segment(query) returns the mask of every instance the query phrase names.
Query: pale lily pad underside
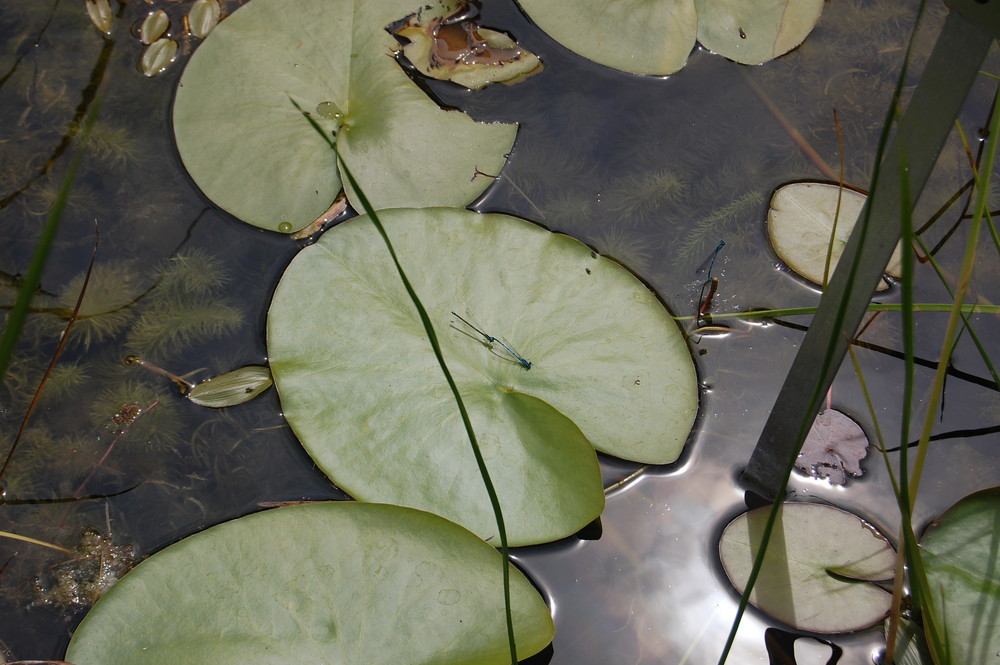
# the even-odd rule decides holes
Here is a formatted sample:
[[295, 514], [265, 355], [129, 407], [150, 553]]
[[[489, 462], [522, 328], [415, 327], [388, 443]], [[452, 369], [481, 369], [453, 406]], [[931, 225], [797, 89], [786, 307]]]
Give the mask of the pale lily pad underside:
[[694, 0], [573, 0], [518, 0], [521, 7], [538, 26], [554, 39], [574, 52], [608, 67], [641, 74], [665, 75], [678, 71], [684, 66], [695, 43], [698, 19]]
[[991, 488], [968, 496], [947, 511], [927, 530], [920, 543], [935, 612], [945, 633], [943, 641], [946, 653], [942, 662], [961, 663], [965, 665], [984, 665], [996, 663], [1000, 648], [1000, 521], [1000, 488]]
[[813, 29], [820, 17], [825, 0], [695, 0], [698, 13], [698, 41], [709, 50], [741, 64], [760, 64], [781, 56], [799, 45]]
[[[181, 158], [195, 182], [213, 202], [249, 224], [272, 230], [295, 231], [317, 218], [329, 207], [343, 185], [332, 149], [293, 105], [293, 99], [330, 134], [336, 133], [339, 151], [374, 206], [465, 206], [492, 182], [489, 177], [475, 177], [476, 172], [498, 174], [517, 134], [515, 125], [481, 124], [462, 113], [442, 110], [413, 83], [390, 55], [399, 45], [383, 28], [423, 6], [413, 0], [253, 0], [222, 21], [193, 55], [181, 79], [174, 106], [174, 129]], [[343, 125], [315, 111], [324, 102], [332, 102], [343, 114]]]
[[[471, 417], [502, 504], [512, 543], [543, 542], [571, 534], [601, 513], [603, 498], [594, 448], [619, 457], [652, 463], [669, 463], [679, 456], [696, 415], [698, 391], [691, 356], [677, 327], [653, 293], [618, 263], [597, 255], [580, 242], [512, 217], [441, 208], [417, 210], [385, 210], [379, 215], [428, 314]], [[268, 317], [268, 355], [285, 416], [309, 453], [335, 482], [358, 499], [408, 504], [443, 515], [487, 538], [496, 536], [495, 521], [456, 406], [414, 308], [371, 221], [362, 216], [337, 226], [295, 258], [278, 284]], [[498, 337], [533, 365], [528, 370], [498, 342], [492, 344], [452, 315], [453, 310], [489, 335]]]
[[[890, 594], [874, 585], [836, 579], [830, 572], [851, 580], [879, 581], [891, 578], [895, 554], [889, 543], [855, 515], [826, 505], [798, 503], [785, 503], [773, 531], [762, 568], [750, 597], [750, 603], [767, 614], [795, 628], [820, 633], [845, 633], [869, 627], [885, 618], [889, 608]], [[727, 575], [740, 593], [744, 590], [757, 552], [770, 505], [742, 514], [727, 526], [720, 541], [720, 556]]]
[[[861, 213], [867, 197], [861, 193], [829, 183], [811, 182], [798, 182], [779, 187], [772, 196], [767, 223], [770, 242], [779, 258], [798, 274], [819, 285], [823, 284], [828, 250], [831, 256], [828, 280], [832, 275], [852, 231]], [[888, 275], [899, 276], [902, 271], [902, 245], [898, 244], [885, 271]], [[882, 281], [877, 290], [883, 290], [889, 287]], [[840, 207], [838, 212], [838, 195], [840, 200]]]
[[[274, 665], [292, 663], [336, 663], [344, 665], [433, 665], [502, 664], [510, 662], [505, 625], [501, 560], [497, 552], [464, 529], [427, 513], [386, 505], [333, 502], [286, 507], [246, 516], [193, 535], [155, 554], [122, 578], [90, 611], [73, 636], [65, 658], [77, 665], [176, 665], [180, 663], [210, 663], [214, 665]], [[526, 578], [511, 567], [511, 596], [519, 658], [527, 657], [548, 645], [553, 633], [552, 619], [543, 601]]]

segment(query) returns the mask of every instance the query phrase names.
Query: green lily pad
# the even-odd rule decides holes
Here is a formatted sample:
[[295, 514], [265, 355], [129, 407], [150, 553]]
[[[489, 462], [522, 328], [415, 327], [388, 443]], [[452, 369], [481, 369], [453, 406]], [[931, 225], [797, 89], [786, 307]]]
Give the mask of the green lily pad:
[[694, 46], [698, 29], [698, 17], [694, 0], [583, 0], [519, 0], [520, 6], [538, 26], [554, 39], [573, 51], [603, 65], [634, 73], [666, 75], [681, 70]]
[[[622, 266], [572, 239], [510, 216], [439, 208], [386, 210], [379, 214], [407, 274], [431, 319], [448, 364], [468, 408], [500, 498], [512, 543], [544, 542], [573, 533], [601, 513], [603, 499], [594, 448], [618, 457], [651, 463], [670, 463], [679, 457], [697, 412], [698, 392], [692, 360], [679, 329], [652, 292]], [[496, 536], [495, 523], [457, 408], [413, 306], [370, 219], [359, 217], [334, 227], [292, 261], [278, 285], [268, 315], [268, 355], [285, 416], [310, 455], [337, 484], [358, 499], [399, 503], [436, 512], [487, 538]]]
[[946, 654], [942, 654], [942, 662], [982, 665], [996, 663], [1000, 649], [1000, 522], [1000, 488], [993, 488], [975, 493], [961, 500], [928, 527], [920, 543], [933, 605], [939, 623], [943, 628]]
[[[867, 198], [864, 194], [834, 184], [815, 182], [798, 182], [779, 187], [772, 196], [767, 222], [767, 227], [770, 241], [779, 258], [798, 274], [817, 284], [823, 284], [827, 253], [831, 254], [829, 273], [831, 277]], [[899, 276], [902, 271], [902, 245], [898, 244], [885, 271], [888, 275]], [[877, 290], [885, 290], [889, 286], [882, 280]], [[841, 201], [838, 213], [838, 196]]]
[[[887, 615], [891, 595], [877, 586], [862, 582], [884, 580], [892, 577], [895, 554], [890, 544], [869, 525], [853, 514], [822, 504], [786, 503], [782, 507], [768, 544], [763, 566], [750, 597], [750, 603], [765, 613], [795, 628], [820, 633], [845, 633], [869, 627], [881, 621]], [[741, 514], [726, 527], [720, 541], [720, 557], [728, 577], [740, 593], [744, 591], [760, 542], [770, 505]]]
[[818, 22], [825, 0], [695, 0], [698, 13], [698, 41], [709, 50], [742, 64], [761, 64], [786, 53], [801, 44]]
[[[500, 554], [465, 530], [429, 513], [385, 505], [335, 502], [291, 506], [246, 516], [193, 535], [153, 555], [122, 578], [91, 610], [72, 637], [65, 659], [79, 665], [175, 665], [180, 662], [243, 665], [250, 663], [333, 663], [365, 665], [435, 664], [442, 665], [509, 663]], [[511, 567], [511, 602], [520, 659], [540, 651], [552, 639], [553, 623], [544, 602], [525, 577]]]
[[422, 6], [411, 0], [252, 0], [219, 24], [190, 59], [179, 84], [172, 114], [179, 153], [193, 179], [210, 199], [235, 216], [258, 227], [289, 233], [305, 226], [327, 210], [343, 186], [333, 151], [292, 103], [293, 99], [333, 136], [343, 157], [375, 208], [399, 206], [465, 206], [493, 181], [476, 173], [498, 174], [514, 141], [516, 125], [479, 124], [463, 113], [443, 110], [415, 85], [390, 55], [399, 45], [384, 28]]

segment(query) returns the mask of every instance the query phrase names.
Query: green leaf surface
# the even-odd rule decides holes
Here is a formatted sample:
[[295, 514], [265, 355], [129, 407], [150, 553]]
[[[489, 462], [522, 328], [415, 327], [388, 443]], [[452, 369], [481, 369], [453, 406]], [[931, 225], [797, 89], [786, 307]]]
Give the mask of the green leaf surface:
[[[401, 262], [432, 321], [446, 359], [468, 409], [499, 496], [511, 544], [539, 543], [570, 535], [601, 513], [603, 498], [594, 448], [616, 456], [651, 463], [668, 463], [678, 459], [697, 412], [698, 393], [692, 360], [682, 335], [654, 294], [624, 268], [575, 240], [510, 216], [438, 208], [385, 210], [379, 214]], [[399, 503], [436, 512], [487, 538], [495, 535], [495, 520], [456, 407], [415, 310], [371, 221], [361, 216], [334, 227], [292, 261], [276, 290], [268, 316], [268, 355], [285, 416], [308, 452], [335, 482], [358, 499]], [[492, 343], [451, 313], [455, 312], [496, 341]], [[502, 344], [532, 363], [527, 370]]]
[[[895, 554], [888, 542], [869, 525], [853, 514], [822, 504], [786, 503], [782, 507], [767, 547], [763, 566], [750, 597], [750, 602], [761, 611], [795, 628], [820, 633], [844, 633], [866, 628], [883, 620], [889, 608], [890, 594], [878, 587], [861, 580], [883, 580], [891, 578]], [[757, 554], [770, 505], [741, 514], [726, 527], [720, 540], [720, 557], [729, 579], [742, 594]]]
[[[767, 226], [770, 241], [779, 258], [798, 274], [817, 284], [823, 283], [828, 251], [832, 252], [828, 276], [832, 275], [867, 198], [861, 193], [829, 183], [801, 182], [780, 186], [771, 197]], [[885, 271], [889, 275], [900, 276], [902, 269], [902, 245], [898, 244]], [[888, 288], [883, 281], [878, 290]], [[838, 212], [838, 195], [841, 200]]]
[[[509, 663], [499, 554], [472, 534], [432, 514], [393, 506], [347, 502], [329, 502], [285, 507], [243, 517], [186, 538], [147, 559], [120, 580], [91, 610], [73, 636], [65, 658], [77, 665], [177, 665], [184, 662], [224, 665], [307, 663], [337, 663], [341, 665], [481, 665]], [[545, 603], [525, 577], [511, 569], [512, 607], [520, 659], [540, 651], [551, 639], [554, 627]]]
[[[328, 132], [336, 135], [338, 149], [376, 209], [395, 206], [465, 206], [493, 181], [488, 177], [476, 177], [476, 172], [498, 174], [517, 134], [515, 125], [481, 124], [462, 113], [442, 110], [409, 79], [390, 54], [399, 46], [384, 27], [421, 7], [411, 0], [252, 0], [220, 23], [190, 59], [177, 91], [173, 118], [178, 150], [190, 175], [211, 200], [237, 217], [261, 228], [290, 232], [308, 225], [328, 208], [343, 185], [333, 152], [291, 102], [295, 100]], [[328, 112], [338, 108], [342, 116]]]
[[967, 496], [947, 511], [927, 529], [920, 543], [934, 610], [945, 632], [942, 642], [947, 652], [944, 662], [981, 665], [997, 663], [1000, 656], [1000, 488], [992, 488]]
[[698, 41], [709, 50], [742, 64], [761, 64], [784, 54], [798, 46], [812, 30], [818, 21], [824, 4], [823, 0], [695, 0], [698, 13]]
[[698, 26], [698, 18], [694, 0], [585, 0], [519, 0], [520, 6], [538, 26], [554, 39], [576, 53], [606, 66], [635, 73], [664, 75], [678, 71], [684, 66], [695, 43]]
[[186, 395], [190, 401], [201, 406], [216, 408], [234, 406], [248, 401], [258, 396], [270, 387], [273, 382], [268, 367], [249, 365], [216, 377], [201, 382], [193, 387]]

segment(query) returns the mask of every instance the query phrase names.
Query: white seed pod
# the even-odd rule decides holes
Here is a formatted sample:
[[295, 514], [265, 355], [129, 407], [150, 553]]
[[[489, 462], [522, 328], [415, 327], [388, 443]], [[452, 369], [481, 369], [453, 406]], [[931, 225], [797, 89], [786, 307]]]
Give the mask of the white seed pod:
[[143, 72], [147, 77], [151, 77], [164, 71], [169, 64], [175, 59], [178, 48], [177, 43], [169, 39], [161, 38], [146, 47], [142, 55], [140, 65]]
[[187, 393], [188, 399], [196, 404], [207, 407], [218, 408], [237, 405], [253, 399], [272, 385], [272, 379], [269, 369], [264, 366], [250, 365], [202, 382], [198, 384]]
[[189, 12], [188, 17], [189, 29], [192, 35], [198, 38], [203, 38], [207, 36], [218, 23], [221, 17], [221, 7], [218, 0], [196, 0]]
[[104, 34], [109, 35], [112, 29], [113, 14], [109, 0], [86, 0], [85, 3], [87, 12], [90, 19], [97, 29]]
[[150, 45], [164, 35], [168, 28], [170, 23], [169, 18], [164, 10], [159, 10], [150, 13], [142, 23], [139, 31], [141, 40], [143, 44]]

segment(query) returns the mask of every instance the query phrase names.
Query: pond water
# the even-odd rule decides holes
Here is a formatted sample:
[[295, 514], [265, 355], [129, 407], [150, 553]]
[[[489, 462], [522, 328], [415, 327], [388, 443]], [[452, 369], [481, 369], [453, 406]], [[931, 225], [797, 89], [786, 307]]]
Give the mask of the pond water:
[[[90, 24], [81, 2], [8, 2], [0, 21], [0, 229], [0, 294], [8, 307], [77, 142], [59, 147], [91, 84], [101, 82], [102, 106], [25, 333], [0, 394], [0, 452], [9, 448], [73, 305], [100, 228], [88, 308], [115, 314], [79, 320], [3, 478], [8, 503], [0, 506], [0, 529], [75, 548], [85, 527], [111, 537], [107, 559], [145, 556], [195, 531], [277, 502], [348, 498], [317, 470], [285, 424], [274, 390], [245, 405], [222, 410], [201, 409], [183, 399], [166, 378], [123, 362], [133, 352], [175, 373], [200, 379], [266, 359], [263, 325], [272, 289], [301, 243], [242, 224], [210, 204], [187, 176], [174, 149], [168, 109], [185, 56], [157, 77], [145, 78], [136, 68], [142, 46], [131, 32], [150, 6], [134, 2], [122, 7], [107, 41]], [[495, 85], [473, 95], [446, 85], [431, 86], [440, 99], [481, 119], [521, 122], [515, 149], [497, 183], [473, 206], [478, 210], [512, 213], [577, 238], [625, 265], [652, 287], [676, 316], [696, 313], [704, 277], [695, 272], [722, 240], [726, 242], [712, 269], [719, 281], [710, 312], [816, 305], [819, 291], [783, 267], [768, 245], [764, 222], [771, 191], [790, 180], [829, 179], [792, 138], [783, 119], [836, 171], [840, 122], [847, 183], [866, 187], [884, 114], [913, 23], [911, 2], [853, 0], [827, 4], [820, 24], [798, 50], [761, 67], [744, 67], [698, 49], [685, 69], [670, 77], [635, 76], [596, 66], [546, 38], [509, 0], [488, 0], [482, 23], [507, 30], [544, 61], [546, 71], [513, 87]], [[651, 468], [610, 491], [599, 534], [514, 551], [514, 559], [542, 589], [553, 610], [558, 634], [543, 663], [712, 663], [718, 658], [739, 600], [717, 561], [721, 529], [747, 506], [738, 480], [808, 325], [808, 316], [779, 322], [726, 321], [729, 333], [690, 337], [702, 391], [700, 415], [684, 456], [672, 466]], [[1000, 398], [967, 334], [959, 341], [914, 517], [921, 527], [966, 494], [1000, 484], [996, 447]], [[71, 633], [98, 591], [61, 552], [0, 538], [0, 648], [7, 659], [60, 659]], [[903, 368], [899, 316], [882, 313], [866, 331], [858, 354], [883, 432], [898, 439]], [[900, 521], [888, 476], [877, 453], [870, 449], [863, 476], [842, 487], [796, 475], [789, 486], [794, 495], [829, 501], [863, 517], [892, 538]], [[960, 142], [952, 136], [918, 210], [921, 222], [970, 177]], [[752, 610], [742, 624], [731, 663], [769, 662], [763, 632], [779, 625]], [[835, 381], [830, 403], [875, 433], [853, 369], [847, 363]], [[962, 230], [944, 239], [958, 213], [948, 213], [925, 234], [947, 272], [957, 273], [964, 243]], [[878, 629], [828, 639], [846, 652], [842, 662], [867, 663], [883, 641]], [[970, 138], [986, 123], [994, 84], [980, 76], [961, 120]], [[917, 314], [917, 356], [931, 361], [938, 355], [945, 315]], [[995, 303], [999, 259], [985, 244], [972, 295]], [[948, 296], [928, 265], [920, 265], [916, 302], [947, 302]], [[944, 12], [934, 4], [915, 56], [915, 71], [924, 62]], [[997, 358], [1000, 321], [979, 315], [976, 331]], [[636, 466], [604, 459], [606, 485], [632, 476]], [[934, 368], [919, 367], [916, 378], [918, 404], [923, 404]], [[108, 498], [66, 503], [51, 499], [94, 495]], [[178, 17], [182, 3], [152, 2]], [[898, 285], [878, 298], [898, 303]]]

